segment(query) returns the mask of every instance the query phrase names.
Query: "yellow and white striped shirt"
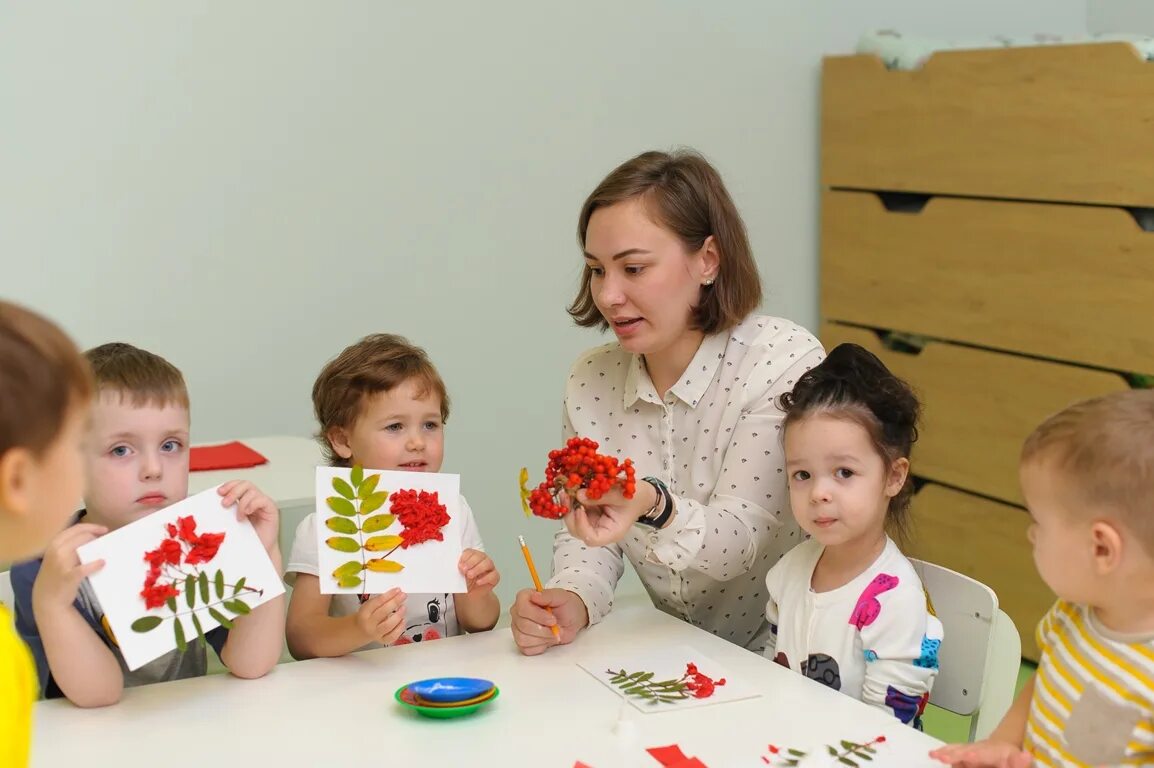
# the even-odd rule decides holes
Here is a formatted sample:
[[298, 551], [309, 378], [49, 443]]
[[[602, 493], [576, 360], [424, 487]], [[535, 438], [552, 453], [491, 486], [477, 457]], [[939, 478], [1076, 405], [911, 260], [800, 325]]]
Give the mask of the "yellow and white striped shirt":
[[1059, 600], [1037, 626], [1037, 640], [1042, 653], [1029, 712], [1024, 748], [1033, 755], [1037, 766], [1125, 766], [1154, 764], [1154, 636], [1123, 636], [1101, 627], [1088, 608]]

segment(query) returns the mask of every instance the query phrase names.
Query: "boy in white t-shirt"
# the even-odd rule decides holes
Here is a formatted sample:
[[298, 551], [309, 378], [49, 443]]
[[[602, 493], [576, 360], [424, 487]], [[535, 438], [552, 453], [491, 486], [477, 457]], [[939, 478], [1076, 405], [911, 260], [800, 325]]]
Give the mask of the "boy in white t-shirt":
[[[444, 425], [449, 413], [449, 399], [442, 379], [424, 351], [396, 335], [373, 334], [346, 349], [322, 370], [313, 387], [314, 410], [320, 426], [319, 436], [331, 466], [360, 465], [371, 469], [440, 472], [444, 448]], [[308, 515], [299, 526], [286, 568], [286, 580], [294, 589], [289, 604], [286, 632], [289, 650], [296, 659], [339, 656], [358, 650], [419, 641], [491, 629], [499, 619], [500, 603], [493, 590], [500, 578], [493, 561], [486, 554], [470, 508], [462, 496], [464, 549], [458, 565], [468, 584], [465, 594], [406, 594], [395, 588], [382, 595], [320, 594], [315, 514]]]

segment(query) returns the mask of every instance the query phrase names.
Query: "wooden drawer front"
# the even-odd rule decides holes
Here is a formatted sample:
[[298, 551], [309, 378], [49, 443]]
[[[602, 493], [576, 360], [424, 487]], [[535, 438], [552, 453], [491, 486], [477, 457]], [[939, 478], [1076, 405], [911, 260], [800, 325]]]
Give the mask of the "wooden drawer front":
[[923, 403], [923, 423], [911, 462], [915, 475], [1022, 505], [1023, 501], [1018, 482], [1018, 458], [1023, 441], [1044, 418], [1078, 400], [1129, 388], [1123, 379], [1115, 374], [941, 342], [930, 341], [918, 355], [888, 350], [873, 331], [826, 322], [819, 333], [826, 350], [850, 341], [873, 351], [893, 372], [913, 385]]
[[1056, 599], [1037, 574], [1026, 533], [1031, 519], [1023, 509], [934, 485], [929, 483], [915, 496], [912, 505], [914, 524], [911, 544], [907, 548], [907, 555], [935, 563], [967, 575], [991, 587], [998, 595], [1000, 606], [1014, 621], [1022, 638], [1023, 656], [1036, 661], [1039, 655], [1034, 635], [1037, 623]]
[[826, 57], [822, 80], [822, 186], [1149, 207], [1154, 206], [1154, 164], [1149, 161], [1154, 118], [1154, 66], [1140, 58], [1131, 46], [1122, 43], [935, 53], [920, 71], [888, 71], [874, 55]]
[[889, 212], [874, 194], [830, 191], [823, 198], [821, 293], [824, 318], [1126, 371], [1146, 372], [1154, 367], [1154, 234], [1140, 230], [1126, 211], [1116, 209], [939, 198], [932, 199], [919, 214]]

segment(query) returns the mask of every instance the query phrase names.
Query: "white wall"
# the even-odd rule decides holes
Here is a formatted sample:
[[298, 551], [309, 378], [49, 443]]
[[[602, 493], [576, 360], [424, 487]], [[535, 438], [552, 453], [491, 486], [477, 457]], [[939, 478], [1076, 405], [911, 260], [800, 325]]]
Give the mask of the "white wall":
[[1088, 30], [1092, 33], [1128, 33], [1154, 35], [1154, 4], [1148, 0], [1088, 0], [1087, 19]]
[[747, 220], [768, 292], [765, 309], [811, 325], [816, 321], [817, 87], [821, 54], [850, 51], [859, 32], [886, 26], [930, 36], [1085, 31], [1086, 0], [892, 0], [863, 3], [828, 0], [499, 2], [477, 3], [113, 2], [0, 2], [0, 293], [50, 313], [86, 346], [121, 338], [165, 354], [184, 370], [193, 391], [195, 439], [311, 431], [310, 383], [325, 360], [366, 332], [400, 331], [428, 348], [449, 383], [454, 402], [446, 470], [460, 472], [488, 545], [504, 569], [503, 600], [527, 581], [513, 537], [527, 531], [546, 571], [549, 523], [523, 520], [514, 489], [517, 468], [528, 462], [537, 473], [557, 438], [560, 390], [571, 358], [601, 338], [571, 326], [564, 311], [581, 266], [574, 239], [574, 219], [584, 195], [613, 165], [646, 148], [691, 144], [716, 161]]

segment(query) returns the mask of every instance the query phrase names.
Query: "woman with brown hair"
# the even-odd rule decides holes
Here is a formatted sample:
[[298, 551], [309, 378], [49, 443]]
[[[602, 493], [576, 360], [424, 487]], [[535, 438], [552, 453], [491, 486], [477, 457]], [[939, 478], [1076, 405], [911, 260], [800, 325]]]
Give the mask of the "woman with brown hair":
[[552, 577], [543, 592], [520, 591], [511, 610], [513, 636], [522, 653], [530, 656], [573, 640], [583, 628], [598, 622], [611, 610], [614, 590], [628, 557], [657, 608], [752, 650], [762, 651], [770, 630], [764, 616], [766, 572], [801, 538], [789, 508], [780, 437], [781, 413], [774, 401], [823, 358], [822, 346], [809, 332], [789, 321], [755, 314], [761, 299], [761, 284], [743, 223], [717, 171], [697, 153], [645, 152], [613, 170], [586, 200], [579, 217], [578, 234], [585, 264], [578, 295], [568, 310], [580, 326], [614, 330], [617, 341], [582, 354], [569, 373], [564, 397], [563, 438], [579, 436], [598, 441], [600, 452], [634, 460], [639, 478], [633, 498], [626, 499], [617, 486], [594, 501], [579, 491], [576, 506], [555, 538]]

